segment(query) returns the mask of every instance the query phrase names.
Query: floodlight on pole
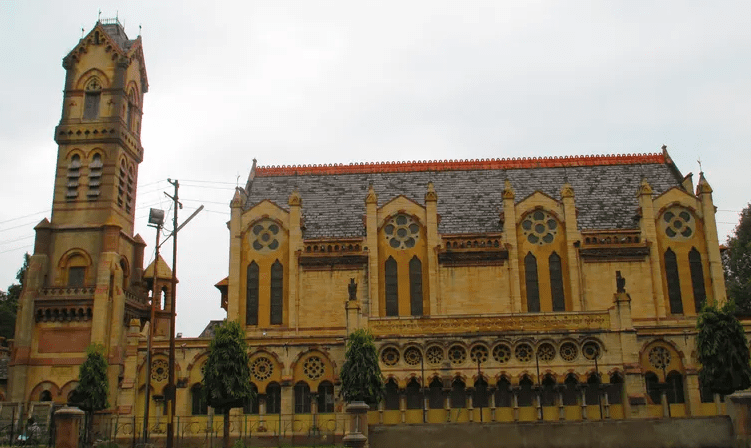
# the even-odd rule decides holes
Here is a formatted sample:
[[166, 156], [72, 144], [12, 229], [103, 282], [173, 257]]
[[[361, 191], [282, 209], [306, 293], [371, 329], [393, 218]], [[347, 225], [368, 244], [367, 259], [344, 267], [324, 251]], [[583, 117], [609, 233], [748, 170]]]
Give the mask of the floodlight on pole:
[[165, 213], [164, 210], [151, 208], [149, 213], [148, 224], [150, 224], [159, 227], [163, 226]]

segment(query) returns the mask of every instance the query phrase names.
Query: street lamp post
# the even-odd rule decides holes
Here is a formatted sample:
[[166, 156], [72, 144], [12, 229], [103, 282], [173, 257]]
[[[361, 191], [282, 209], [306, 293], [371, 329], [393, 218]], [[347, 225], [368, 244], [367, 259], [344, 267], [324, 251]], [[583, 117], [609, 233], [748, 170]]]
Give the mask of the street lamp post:
[[149, 326], [147, 338], [147, 348], [145, 372], [146, 377], [145, 390], [144, 415], [143, 432], [143, 443], [148, 444], [148, 426], [150, 402], [151, 374], [150, 374], [152, 355], [151, 348], [154, 331], [155, 315], [155, 303], [157, 299], [157, 294], [159, 294], [157, 269], [159, 257], [159, 246], [160, 234], [164, 219], [164, 211], [151, 208], [149, 215], [148, 225], [156, 228], [155, 256], [152, 289], [152, 295]]

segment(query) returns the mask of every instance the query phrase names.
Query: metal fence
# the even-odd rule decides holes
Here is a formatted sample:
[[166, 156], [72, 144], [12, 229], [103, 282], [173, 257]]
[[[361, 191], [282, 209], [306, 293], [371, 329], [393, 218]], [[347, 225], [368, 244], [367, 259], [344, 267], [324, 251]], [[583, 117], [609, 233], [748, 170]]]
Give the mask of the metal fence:
[[[332, 446], [340, 442], [345, 430], [346, 416], [333, 414], [312, 415], [308, 414], [275, 414], [261, 417], [257, 415], [234, 415], [230, 417], [230, 436], [233, 442], [240, 439], [246, 446], [286, 446], [290, 445], [319, 446]], [[120, 447], [140, 448], [145, 447], [160, 448], [166, 446], [167, 417], [149, 419], [148, 428], [148, 439], [144, 441], [144, 419], [139, 417], [111, 415], [96, 415], [93, 422], [92, 439], [94, 446], [115, 442]], [[174, 424], [175, 432], [174, 438], [175, 446], [182, 448], [212, 448], [222, 446], [224, 419], [222, 415], [211, 416], [176, 416]]]

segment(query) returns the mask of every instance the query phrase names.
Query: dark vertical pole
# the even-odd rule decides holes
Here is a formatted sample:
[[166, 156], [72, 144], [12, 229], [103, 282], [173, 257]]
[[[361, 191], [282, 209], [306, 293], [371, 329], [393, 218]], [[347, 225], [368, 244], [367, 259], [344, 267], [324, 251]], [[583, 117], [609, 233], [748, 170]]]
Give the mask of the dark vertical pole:
[[598, 351], [595, 355], [594, 359], [595, 363], [595, 373], [598, 380], [598, 394], [597, 392], [599, 410], [600, 414], [600, 420], [604, 419], [603, 418], [603, 413], [600, 387], [603, 385], [602, 379], [600, 376], [598, 366], [599, 348]]
[[[478, 380], [482, 379], [480, 367], [481, 361], [479, 354], [476, 359], [477, 359], [477, 366]], [[481, 402], [479, 407], [480, 413], [480, 419], [482, 423], [483, 421], [483, 408], [481, 404]], [[479, 398], [479, 394], [477, 394], [477, 385], [475, 385], [475, 392]], [[487, 385], [485, 391], [487, 397]]]
[[179, 199], [178, 194], [179, 184], [178, 180], [173, 180], [167, 179], [174, 187], [174, 197], [172, 198], [174, 202], [173, 231], [173, 252], [172, 275], [170, 298], [170, 336], [168, 388], [169, 392], [168, 402], [168, 408], [169, 418], [167, 426], [167, 433], [166, 448], [174, 448], [174, 431], [175, 401], [176, 390], [175, 383], [175, 351], [176, 289], [177, 278], [176, 275], [177, 268], [176, 264], [177, 258], [177, 240], [178, 218]]
[[[154, 266], [151, 308], [149, 326], [149, 332], [147, 338], [147, 351], [145, 371], [145, 395], [144, 414], [143, 437], [143, 443], [148, 444], [148, 426], [150, 402], [151, 372], [151, 348], [155, 322], [155, 303], [161, 295], [158, 288], [158, 274], [159, 246], [161, 225], [156, 225], [156, 232], [155, 257]], [[135, 433], [135, 421], [134, 423], [134, 435]]]
[[136, 427], [136, 417], [134, 414], [133, 419], [133, 429], [132, 444], [132, 448], [135, 448], [136, 442], [136, 436], [137, 432]]
[[424, 362], [424, 353], [421, 353], [421, 379], [422, 393], [423, 423], [426, 423], [426, 403], [425, 397], [426, 393], [425, 389], [425, 385]]

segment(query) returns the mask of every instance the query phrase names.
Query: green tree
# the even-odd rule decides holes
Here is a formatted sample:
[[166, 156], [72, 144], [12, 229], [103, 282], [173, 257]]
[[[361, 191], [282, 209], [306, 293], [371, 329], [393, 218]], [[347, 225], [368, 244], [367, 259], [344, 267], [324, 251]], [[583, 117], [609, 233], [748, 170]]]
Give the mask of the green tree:
[[707, 388], [713, 392], [727, 395], [737, 390], [748, 389], [751, 385], [751, 367], [749, 363], [749, 350], [746, 337], [742, 326], [734, 314], [734, 304], [731, 300], [720, 308], [715, 305], [705, 307], [698, 317], [697, 324], [698, 333], [697, 338], [697, 348], [698, 360], [702, 367], [698, 377], [703, 388]]
[[341, 387], [340, 394], [347, 402], [362, 401], [369, 403], [377, 403], [383, 395], [384, 386], [373, 336], [370, 332], [359, 328], [349, 335], [344, 362], [341, 369]]
[[21, 268], [17, 271], [16, 278], [19, 281], [9, 286], [7, 293], [0, 291], [0, 336], [10, 339], [14, 337], [16, 319], [18, 304], [23, 287], [26, 273], [29, 265], [30, 256], [27, 252], [24, 256], [24, 260]]
[[727, 240], [727, 250], [723, 255], [723, 260], [728, 296], [736, 301], [737, 311], [741, 314], [751, 314], [751, 203], [741, 213], [740, 220], [733, 233]]
[[254, 398], [254, 392], [251, 387], [248, 348], [245, 339], [245, 332], [239, 323], [235, 321], [228, 321], [216, 327], [214, 337], [210, 344], [208, 358], [203, 369], [203, 389], [208, 404], [224, 414], [223, 447], [230, 448], [229, 430], [230, 422], [230, 408], [242, 407], [245, 402]]
[[104, 355], [104, 347], [100, 344], [92, 344], [87, 347], [85, 361], [81, 364], [79, 374], [79, 383], [75, 390], [71, 401], [80, 408], [86, 412], [86, 440], [89, 440], [91, 434], [92, 418], [93, 413], [106, 408], [109, 406], [108, 401], [109, 385], [107, 375], [107, 371], [108, 365]]

